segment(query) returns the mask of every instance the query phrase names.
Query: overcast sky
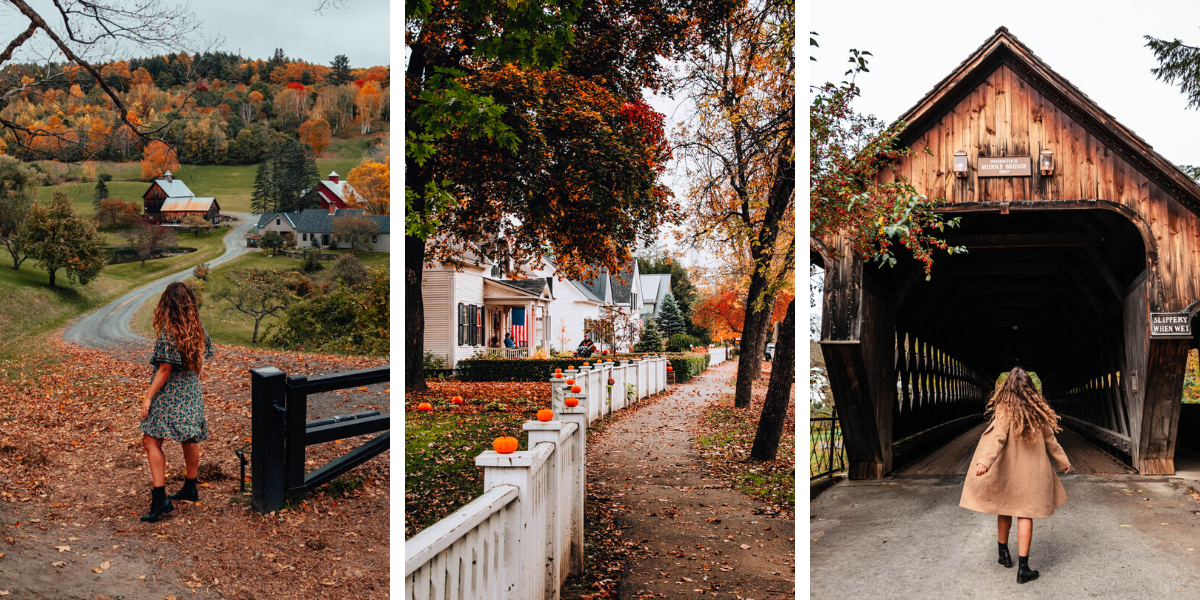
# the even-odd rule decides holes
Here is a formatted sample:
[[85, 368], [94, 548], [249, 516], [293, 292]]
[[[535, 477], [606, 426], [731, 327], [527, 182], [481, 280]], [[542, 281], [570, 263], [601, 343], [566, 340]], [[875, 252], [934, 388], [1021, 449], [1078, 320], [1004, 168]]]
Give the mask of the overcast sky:
[[[288, 57], [328, 65], [336, 54], [346, 54], [354, 68], [389, 64], [389, 0], [343, 0], [344, 8], [326, 9], [320, 14], [313, 12], [318, 0], [195, 0], [189, 3], [163, 0], [169, 7], [187, 3], [199, 19], [203, 38], [224, 37], [224, 42], [218, 49], [253, 58], [269, 59], [275, 48], [282, 48]], [[10, 7], [0, 10], [0, 47], [28, 26], [28, 20]], [[50, 0], [33, 0], [29, 3], [56, 28], [62, 23]], [[143, 51], [125, 50], [122, 57], [146, 55]], [[44, 44], [31, 44], [33, 50], [44, 48]]]
[[1057, 2], [1012, 0], [1001, 3], [956, 1], [856, 2], [852, 20], [844, 5], [828, 1], [813, 4], [809, 29], [817, 32], [820, 47], [809, 52], [818, 62], [810, 62], [809, 84], [843, 81], [850, 47], [870, 51], [869, 73], [858, 76], [863, 91], [856, 108], [891, 122], [918, 101], [1002, 25], [1055, 70], [1168, 159], [1180, 164], [1200, 164], [1200, 146], [1195, 142], [1200, 131], [1200, 111], [1185, 109], [1186, 99], [1176, 87], [1156, 80], [1149, 70], [1158, 65], [1142, 37], [1146, 35], [1200, 45], [1200, 4], [1189, 2]]

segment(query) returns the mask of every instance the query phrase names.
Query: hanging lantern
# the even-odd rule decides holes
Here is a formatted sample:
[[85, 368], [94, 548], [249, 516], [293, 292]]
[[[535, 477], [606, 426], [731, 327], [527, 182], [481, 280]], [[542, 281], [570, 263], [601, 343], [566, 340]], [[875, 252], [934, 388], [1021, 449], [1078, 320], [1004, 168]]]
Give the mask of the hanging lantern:
[[954, 157], [953, 168], [956, 177], [962, 178], [968, 176], [968, 161], [966, 152], [960, 151], [955, 153]]
[[1053, 150], [1042, 150], [1039, 157], [1039, 171], [1042, 176], [1051, 176], [1054, 172], [1054, 157]]

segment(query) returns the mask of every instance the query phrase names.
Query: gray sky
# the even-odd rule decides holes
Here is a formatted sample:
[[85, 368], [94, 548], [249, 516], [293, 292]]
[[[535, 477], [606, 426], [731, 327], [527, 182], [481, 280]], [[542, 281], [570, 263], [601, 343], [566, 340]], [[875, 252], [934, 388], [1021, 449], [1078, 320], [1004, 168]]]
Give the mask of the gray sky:
[[801, 51], [816, 57], [818, 62], [810, 62], [809, 84], [844, 80], [849, 48], [871, 51], [870, 72], [857, 78], [863, 92], [855, 108], [890, 122], [908, 109], [1002, 25], [1054, 69], [1167, 158], [1179, 164], [1200, 164], [1200, 147], [1194, 142], [1200, 130], [1200, 111], [1185, 109], [1186, 100], [1176, 87], [1156, 80], [1149, 70], [1158, 65], [1142, 36], [1181, 40], [1192, 45], [1200, 45], [1200, 4], [1185, 2], [1056, 2], [1013, 0], [1004, 3], [960, 2], [935, 1], [891, 2], [866, 1], [855, 3], [852, 20], [844, 4], [829, 2], [814, 3], [810, 11], [809, 31], [817, 31], [820, 48], [809, 50], [806, 38]]
[[[246, 57], [268, 59], [276, 48], [282, 48], [288, 57], [328, 65], [336, 54], [346, 54], [354, 68], [389, 64], [390, 0], [343, 0], [344, 8], [326, 9], [320, 14], [313, 12], [318, 0], [195, 0], [188, 3], [202, 25], [200, 34], [205, 40], [223, 36], [225, 42], [217, 49], [240, 54]], [[0, 46], [4, 45], [28, 25], [27, 18], [0, 3]], [[55, 27], [61, 23], [50, 0], [33, 0], [29, 3]], [[116, 53], [118, 57], [145, 56], [148, 52], [127, 49]], [[46, 49], [45, 39], [28, 45], [30, 51]], [[22, 52], [15, 59], [26, 60], [34, 58], [29, 52]], [[165, 0], [165, 4], [176, 6], [183, 3]]]

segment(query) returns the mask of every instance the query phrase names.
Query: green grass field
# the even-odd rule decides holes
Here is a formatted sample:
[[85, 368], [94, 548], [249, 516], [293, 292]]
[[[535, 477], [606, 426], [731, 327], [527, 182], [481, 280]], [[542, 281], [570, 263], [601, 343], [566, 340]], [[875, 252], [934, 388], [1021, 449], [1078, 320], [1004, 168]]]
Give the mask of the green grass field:
[[[217, 343], [252, 346], [253, 332], [253, 319], [241, 313], [227, 311], [228, 303], [222, 303], [211, 300], [214, 293], [230, 285], [225, 275], [235, 269], [247, 268], [283, 270], [299, 270], [301, 261], [283, 256], [270, 256], [257, 252], [252, 252], [213, 268], [210, 272], [204, 294], [201, 317], [212, 340]], [[132, 325], [135, 331], [148, 337], [153, 337], [152, 318], [157, 298], [152, 298], [143, 304], [135, 314]], [[389, 253], [363, 253], [359, 259], [366, 267], [389, 269]], [[269, 316], [262, 321], [259, 332], [260, 338], [268, 326], [278, 322], [277, 318]], [[336, 252], [326, 251], [332, 254], [345, 254], [344, 250]], [[327, 263], [327, 270], [333, 263]]]
[[18, 271], [14, 271], [7, 252], [0, 252], [0, 293], [6, 301], [0, 303], [0, 346], [0, 355], [7, 353], [4, 344], [10, 344], [15, 348], [25, 336], [42, 332], [57, 327], [76, 315], [100, 305], [132, 289], [166, 275], [211, 260], [224, 252], [223, 238], [229, 229], [224, 227], [196, 237], [190, 235], [180, 238], [180, 246], [197, 248], [196, 252], [173, 257], [148, 261], [144, 267], [138, 262], [106, 266], [99, 277], [87, 286], [79, 286], [68, 281], [62, 271], [58, 275], [55, 288], [48, 288], [48, 274], [33, 261], [26, 261]]

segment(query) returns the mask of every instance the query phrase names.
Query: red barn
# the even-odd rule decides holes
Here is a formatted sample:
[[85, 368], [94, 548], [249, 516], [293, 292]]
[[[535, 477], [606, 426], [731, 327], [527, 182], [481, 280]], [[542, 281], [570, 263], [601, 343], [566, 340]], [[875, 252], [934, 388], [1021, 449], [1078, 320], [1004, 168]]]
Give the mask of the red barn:
[[351, 185], [347, 182], [340, 182], [337, 172], [331, 172], [326, 180], [320, 181], [316, 187], [303, 193], [303, 197], [312, 202], [311, 206], [322, 208], [332, 213], [336, 210], [355, 208], [349, 203], [352, 197], [356, 198], [360, 197]]

